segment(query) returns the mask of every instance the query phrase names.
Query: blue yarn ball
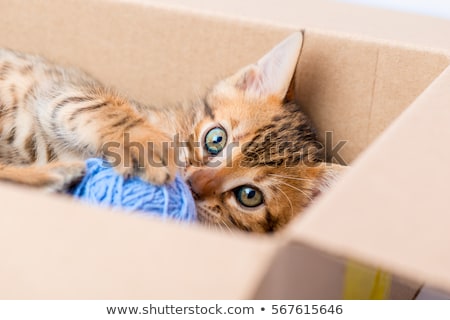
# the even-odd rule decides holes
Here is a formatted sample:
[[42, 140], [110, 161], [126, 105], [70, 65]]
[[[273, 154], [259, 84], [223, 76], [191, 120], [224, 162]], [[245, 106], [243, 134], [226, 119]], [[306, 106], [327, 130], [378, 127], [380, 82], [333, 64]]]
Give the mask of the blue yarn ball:
[[153, 185], [146, 182], [137, 177], [125, 179], [120, 175], [107, 163], [101, 159], [93, 158], [86, 161], [86, 173], [82, 181], [71, 190], [69, 193], [91, 204], [97, 204], [120, 208], [129, 211], [139, 211], [162, 217], [169, 217], [177, 220], [192, 221], [196, 219], [195, 204], [189, 188], [181, 178], [177, 176], [174, 182], [170, 184], [159, 186]]

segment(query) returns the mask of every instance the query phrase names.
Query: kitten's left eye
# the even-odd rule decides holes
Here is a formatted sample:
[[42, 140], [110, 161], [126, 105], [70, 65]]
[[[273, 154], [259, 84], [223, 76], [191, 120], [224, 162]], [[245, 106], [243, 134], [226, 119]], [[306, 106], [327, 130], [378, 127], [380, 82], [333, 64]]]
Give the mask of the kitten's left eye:
[[225, 130], [223, 128], [219, 127], [215, 127], [208, 132], [205, 137], [205, 148], [206, 150], [209, 154], [214, 156], [220, 153], [224, 148], [227, 142], [227, 134]]
[[261, 191], [253, 187], [249, 186], [242, 186], [235, 189], [234, 192], [236, 198], [239, 203], [246, 207], [253, 208], [258, 206], [262, 204], [264, 199], [263, 200], [263, 195]]

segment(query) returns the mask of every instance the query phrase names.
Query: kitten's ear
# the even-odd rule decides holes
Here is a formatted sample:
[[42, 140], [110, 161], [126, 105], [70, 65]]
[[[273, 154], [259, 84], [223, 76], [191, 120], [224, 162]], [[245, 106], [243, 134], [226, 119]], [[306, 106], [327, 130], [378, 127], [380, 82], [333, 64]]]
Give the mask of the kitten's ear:
[[303, 37], [301, 32], [296, 32], [280, 43], [269, 52], [261, 58], [258, 62], [243, 69], [234, 76], [235, 86], [240, 89], [245, 91], [246, 95], [257, 97], [265, 97], [274, 96], [280, 99], [284, 98], [287, 92], [295, 70], [302, 45]]

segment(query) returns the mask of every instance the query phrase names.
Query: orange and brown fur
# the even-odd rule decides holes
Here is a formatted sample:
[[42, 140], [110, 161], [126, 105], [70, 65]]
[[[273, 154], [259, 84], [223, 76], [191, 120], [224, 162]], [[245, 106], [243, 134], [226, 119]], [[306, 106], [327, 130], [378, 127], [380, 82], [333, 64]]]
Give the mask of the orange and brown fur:
[[[208, 224], [259, 232], [275, 231], [283, 226], [311, 202], [312, 198], [331, 182], [340, 168], [322, 162], [321, 147], [307, 118], [295, 103], [285, 103], [285, 96], [294, 71], [301, 45], [301, 33], [296, 33], [284, 41], [256, 63], [221, 81], [197, 103], [166, 108], [147, 106], [125, 98], [108, 89], [81, 71], [56, 66], [41, 58], [0, 49], [0, 179], [56, 191], [64, 191], [81, 178], [84, 172], [83, 160], [90, 157], [104, 157], [115, 165], [118, 172], [126, 176], [137, 175], [155, 184], [167, 183], [173, 179], [178, 169], [191, 187], [195, 198], [200, 220]], [[169, 144], [177, 134], [177, 141], [187, 144]], [[114, 145], [114, 149], [104, 149], [107, 144]], [[129, 144], [123, 139], [128, 134]], [[143, 149], [133, 148], [138, 143]]]

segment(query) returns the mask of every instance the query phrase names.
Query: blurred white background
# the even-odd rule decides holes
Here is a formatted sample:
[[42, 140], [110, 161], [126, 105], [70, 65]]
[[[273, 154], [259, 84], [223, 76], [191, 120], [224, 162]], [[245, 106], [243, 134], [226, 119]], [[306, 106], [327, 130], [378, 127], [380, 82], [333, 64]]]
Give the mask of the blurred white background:
[[338, 0], [340, 1], [358, 4], [367, 5], [405, 12], [416, 13], [432, 16], [443, 18], [450, 19], [450, 0]]

